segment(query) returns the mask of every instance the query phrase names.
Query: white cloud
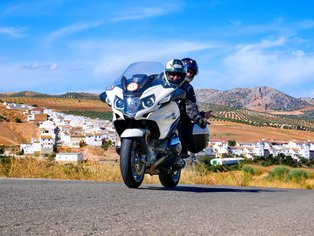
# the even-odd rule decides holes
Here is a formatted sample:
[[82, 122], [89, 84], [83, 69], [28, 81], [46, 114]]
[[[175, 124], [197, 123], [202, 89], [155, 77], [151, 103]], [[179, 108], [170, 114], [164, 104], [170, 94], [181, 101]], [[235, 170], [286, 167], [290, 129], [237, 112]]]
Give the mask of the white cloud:
[[21, 63], [20, 68], [23, 70], [49, 70], [53, 71], [58, 69], [58, 64], [54, 63], [44, 63], [32, 62], [34, 63], [22, 64]]
[[299, 23], [298, 24], [301, 29], [310, 29], [314, 27], [314, 20], [307, 20], [303, 21]]
[[14, 38], [20, 38], [25, 36], [24, 32], [27, 30], [27, 27], [0, 27], [0, 35], [3, 35], [8, 36]]
[[[97, 42], [95, 46], [98, 48], [98, 51], [102, 52], [99, 60], [95, 60], [97, 63], [93, 65], [93, 73], [95, 77], [101, 79], [110, 77], [111, 78], [117, 78], [129, 64], [138, 61], [150, 61], [154, 60], [163, 63], [172, 58], [179, 58], [188, 54], [194, 51], [203, 50], [215, 47], [215, 45], [211, 43], [194, 42], [178, 40], [174, 40], [172, 41], [151, 41], [147, 42], [131, 41], [126, 42], [122, 41], [108, 42]], [[90, 51], [92, 43], [90, 43], [85, 45]]]
[[276, 40], [271, 40], [267, 39], [262, 41], [262, 42], [257, 44], [241, 45], [237, 47], [239, 49], [239, 53], [240, 51], [242, 52], [256, 50], [258, 50], [270, 48], [282, 46], [286, 43], [286, 39], [283, 37], [280, 38]]
[[0, 92], [16, 91], [29, 90], [50, 93], [67, 90], [69, 91], [76, 90], [80, 87], [84, 90], [88, 88], [88, 85], [93, 83], [94, 80], [90, 80], [87, 84], [85, 79], [90, 77], [90, 74], [86, 73], [86, 71], [74, 70], [69, 70], [70, 66], [65, 64], [61, 67], [56, 63], [39, 63], [28, 62], [12, 63], [0, 62], [1, 78], [4, 78], [1, 81]]
[[86, 30], [97, 27], [103, 24], [102, 22], [91, 22], [89, 23], [76, 23], [62, 28], [52, 32], [46, 37], [45, 42], [47, 43], [51, 43], [51, 42], [63, 37], [70, 35]]
[[170, 13], [173, 12], [181, 10], [182, 6], [182, 2], [176, 2], [168, 3], [164, 2], [162, 7], [160, 6], [151, 6], [147, 7], [145, 6], [140, 7], [136, 7], [129, 9], [126, 11], [118, 12], [118, 16], [112, 18], [110, 22], [117, 22], [130, 20], [134, 20], [151, 18], [165, 15]]
[[[300, 84], [314, 80], [314, 55], [306, 55], [303, 51], [299, 50], [288, 52], [284, 52], [276, 50], [276, 46], [282, 46], [287, 41], [283, 38], [277, 39], [279, 40], [271, 41], [267, 40], [255, 45], [249, 45], [240, 47], [237, 51], [225, 58], [224, 63], [227, 77], [231, 78], [231, 83], [240, 87], [261, 85], [265, 84], [269, 86], [280, 87], [288, 86], [294, 84]], [[274, 50], [268, 50], [272, 48]]]
[[119, 16], [110, 20], [113, 22], [118, 22], [122, 21], [133, 20], [149, 18], [163, 15], [167, 13], [168, 12], [163, 9], [165, 8], [157, 8], [143, 7], [145, 8], [136, 9], [130, 10], [132, 11], [125, 12], [123, 16]]

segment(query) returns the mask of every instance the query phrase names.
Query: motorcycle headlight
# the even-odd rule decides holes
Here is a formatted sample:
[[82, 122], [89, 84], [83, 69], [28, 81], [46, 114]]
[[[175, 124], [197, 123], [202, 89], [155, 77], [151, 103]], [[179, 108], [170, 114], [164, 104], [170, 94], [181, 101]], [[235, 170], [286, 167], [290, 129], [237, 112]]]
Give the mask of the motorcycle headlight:
[[123, 100], [120, 98], [116, 96], [114, 102], [114, 107], [119, 110], [123, 110], [124, 108], [124, 100]]
[[156, 96], [153, 95], [149, 96], [145, 98], [141, 99], [141, 103], [142, 105], [145, 109], [149, 108], [153, 106], [155, 102], [155, 97]]

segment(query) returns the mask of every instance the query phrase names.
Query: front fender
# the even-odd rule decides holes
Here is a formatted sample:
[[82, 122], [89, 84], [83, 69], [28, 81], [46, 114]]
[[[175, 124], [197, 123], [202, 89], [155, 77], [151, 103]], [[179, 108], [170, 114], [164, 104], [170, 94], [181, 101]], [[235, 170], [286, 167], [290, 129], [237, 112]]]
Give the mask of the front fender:
[[121, 138], [131, 138], [138, 137], [140, 138], [145, 136], [145, 130], [143, 129], [135, 128], [131, 128], [133, 129], [128, 129], [124, 130], [122, 134], [121, 133]]

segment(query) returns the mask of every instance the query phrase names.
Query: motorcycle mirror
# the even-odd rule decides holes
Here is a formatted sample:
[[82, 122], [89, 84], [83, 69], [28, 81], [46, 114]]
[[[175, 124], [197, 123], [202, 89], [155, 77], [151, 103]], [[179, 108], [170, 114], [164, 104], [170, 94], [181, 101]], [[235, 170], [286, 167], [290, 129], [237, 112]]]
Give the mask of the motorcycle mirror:
[[109, 101], [109, 100], [107, 96], [106, 92], [102, 92], [104, 93], [101, 93], [99, 97], [100, 97], [100, 100], [106, 103], [110, 102]]

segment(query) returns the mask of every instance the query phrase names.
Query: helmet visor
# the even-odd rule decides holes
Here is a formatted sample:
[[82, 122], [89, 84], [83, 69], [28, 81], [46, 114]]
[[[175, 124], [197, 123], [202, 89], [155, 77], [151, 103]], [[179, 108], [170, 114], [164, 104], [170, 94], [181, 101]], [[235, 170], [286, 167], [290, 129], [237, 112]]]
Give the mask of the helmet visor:
[[173, 83], [177, 84], [181, 82], [185, 79], [185, 74], [177, 72], [167, 72], [167, 76], [169, 81]]
[[187, 77], [192, 78], [194, 77], [196, 73], [195, 72], [195, 71], [189, 68], [187, 70]]

